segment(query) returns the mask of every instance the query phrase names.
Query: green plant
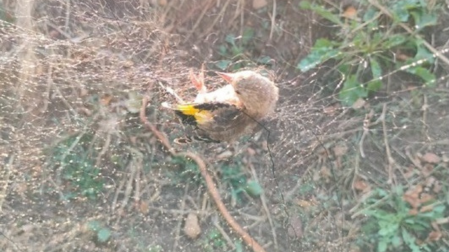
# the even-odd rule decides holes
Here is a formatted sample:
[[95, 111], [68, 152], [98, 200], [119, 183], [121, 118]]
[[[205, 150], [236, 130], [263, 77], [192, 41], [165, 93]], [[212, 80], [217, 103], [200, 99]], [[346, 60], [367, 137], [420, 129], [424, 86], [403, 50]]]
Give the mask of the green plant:
[[[226, 70], [231, 64], [233, 70], [237, 70], [241, 68], [246, 66], [245, 60], [252, 56], [254, 46], [253, 41], [255, 36], [255, 32], [253, 28], [246, 27], [243, 31], [242, 36], [239, 37], [234, 34], [228, 34], [225, 38], [225, 42], [218, 46], [218, 54], [222, 56], [225, 59], [220, 60], [215, 63], [215, 66], [222, 70]], [[255, 60], [256, 63], [263, 64], [270, 64], [271, 58], [267, 56], [261, 56]]]
[[[203, 251], [209, 252], [218, 251], [231, 251], [225, 239], [220, 232], [216, 229], [213, 229], [209, 231], [201, 241]], [[239, 252], [243, 251], [243, 246], [241, 242], [240, 241], [236, 241], [235, 243], [234, 241], [235, 250], [233, 251]]]
[[70, 199], [76, 197], [77, 193], [89, 198], [96, 198], [97, 194], [103, 190], [103, 182], [99, 168], [95, 166], [95, 154], [90, 146], [92, 139], [92, 135], [87, 133], [81, 133], [83, 134], [71, 136], [54, 147], [52, 154], [52, 162], [57, 170], [60, 170], [60, 176], [65, 182], [69, 191], [64, 195], [66, 199]]
[[171, 164], [175, 165], [180, 167], [181, 171], [180, 173], [178, 172], [172, 173], [169, 175], [174, 183], [176, 184], [190, 182], [198, 185], [203, 183], [200, 170], [195, 162], [189, 159], [182, 157], [178, 156], [180, 157], [175, 157], [171, 160]]
[[96, 233], [96, 241], [100, 243], [104, 243], [108, 241], [110, 239], [111, 235], [111, 230], [98, 221], [89, 221], [87, 225], [90, 230]]
[[[336, 69], [343, 77], [343, 86], [339, 92], [339, 98], [344, 105], [352, 105], [357, 99], [367, 97], [370, 92], [378, 91], [382, 86], [382, 78], [387, 70], [393, 67], [393, 72], [404, 71], [419, 77], [425, 81], [426, 85], [431, 86], [435, 83], [435, 77], [428, 67], [434, 62], [433, 55], [424, 44], [422, 38], [416, 34], [422, 33], [424, 28], [437, 24], [436, 7], [432, 9], [428, 8], [426, 1], [418, 0], [409, 0], [405, 1], [384, 1], [380, 4], [393, 16], [389, 19], [386, 14], [374, 6], [368, 5], [364, 0], [359, 9], [365, 8], [363, 18], [349, 17], [344, 20], [341, 19], [341, 15], [335, 13], [336, 11], [317, 4], [313, 4], [306, 1], [301, 1], [301, 8], [311, 10], [340, 28], [340, 33], [336, 34], [333, 40], [325, 38], [318, 39], [312, 48], [310, 54], [298, 63], [297, 68], [305, 72], [329, 60], [334, 60], [337, 65]], [[416, 28], [415, 34], [406, 34], [400, 25], [404, 23], [409, 23]]]
[[228, 184], [231, 194], [232, 199], [238, 202], [242, 200], [241, 193], [245, 192], [254, 197], [258, 196], [262, 193], [263, 189], [258, 182], [247, 178], [241, 169], [241, 163], [237, 162], [236, 164], [230, 165], [224, 165], [220, 168], [222, 176], [221, 180], [223, 184]]
[[[257, 197], [264, 191], [258, 182], [251, 179], [247, 179], [246, 175], [242, 172], [242, 166], [240, 162], [238, 162], [234, 164], [223, 164], [220, 168], [220, 180], [231, 193], [231, 198], [236, 201], [240, 202], [242, 200], [241, 195], [244, 192], [253, 197]], [[184, 183], [187, 181], [197, 184], [204, 184], [201, 173], [196, 163], [191, 160], [180, 157], [176, 157], [172, 159], [171, 163], [177, 165], [181, 167], [182, 171], [181, 173], [177, 172], [173, 174], [172, 179], [175, 184]]]
[[411, 251], [415, 252], [422, 251], [435, 251], [435, 245], [424, 241], [432, 230], [432, 223], [441, 218], [444, 217], [445, 205], [438, 202], [433, 202], [429, 211], [422, 212], [418, 211], [414, 212], [411, 207], [403, 198], [404, 193], [401, 186], [394, 188], [391, 194], [382, 189], [376, 189], [366, 201], [366, 208], [361, 212], [367, 217], [367, 221], [362, 225], [362, 233], [359, 241], [361, 247], [369, 245], [376, 247], [378, 252], [393, 251]]
[[204, 247], [205, 251], [215, 251], [218, 249], [222, 249], [227, 247], [226, 244], [226, 242], [218, 230], [214, 229], [209, 232], [208, 232], [204, 241]]

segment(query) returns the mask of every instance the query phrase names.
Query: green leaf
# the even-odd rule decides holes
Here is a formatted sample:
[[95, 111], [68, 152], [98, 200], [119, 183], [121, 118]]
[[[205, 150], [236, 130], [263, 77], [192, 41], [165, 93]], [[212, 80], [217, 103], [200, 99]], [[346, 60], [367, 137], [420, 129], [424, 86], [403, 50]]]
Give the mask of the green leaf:
[[382, 81], [378, 80], [374, 80], [376, 81], [372, 81], [368, 82], [367, 86], [367, 90], [369, 91], [373, 91], [374, 92], [380, 90], [382, 86]]
[[233, 57], [240, 55], [243, 53], [244, 49], [243, 47], [233, 46], [231, 48], [231, 52]]
[[445, 205], [442, 204], [434, 207], [432, 212], [439, 214], [443, 214], [446, 208]]
[[399, 228], [399, 224], [398, 223], [388, 222], [380, 222], [379, 225], [384, 227], [380, 229], [378, 233], [381, 236], [388, 236], [388, 237], [393, 235], [397, 232]]
[[407, 218], [409, 219], [405, 219], [404, 222], [404, 223], [412, 225], [416, 224], [415, 223], [415, 219], [413, 218]]
[[272, 63], [272, 58], [268, 56], [263, 56], [259, 57], [257, 60], [256, 58], [256, 62], [262, 64], [267, 65]]
[[429, 26], [433, 26], [437, 24], [438, 15], [437, 15], [434, 13], [428, 13], [426, 9], [424, 8], [419, 8], [414, 11], [410, 12], [413, 17], [415, 22], [415, 26], [416, 30], [419, 30], [425, 27]]
[[378, 79], [382, 74], [382, 70], [378, 62], [374, 58], [370, 58], [370, 61], [371, 71], [374, 79]]
[[227, 36], [226, 34], [225, 41], [233, 46], [235, 46], [235, 44], [236, 38], [234, 34], [228, 34]]
[[224, 45], [220, 45], [218, 48], [218, 53], [222, 56], [227, 56], [227, 47]]
[[301, 1], [300, 6], [300, 8], [308, 10], [312, 10], [314, 12], [318, 14], [324, 18], [336, 24], [343, 25], [338, 14], [335, 14], [323, 7], [322, 5], [312, 4], [310, 2], [306, 1]]
[[382, 197], [385, 197], [389, 196], [389, 192], [387, 192], [387, 191], [380, 188], [378, 188], [375, 190], [378, 195]]
[[367, 90], [370, 91], [378, 91], [382, 86], [382, 82], [380, 79], [382, 75], [382, 70], [378, 61], [373, 58], [370, 58], [370, 65], [373, 78], [373, 81], [368, 82], [367, 86]]
[[420, 77], [426, 82], [425, 84], [426, 86], [431, 88], [436, 86], [436, 79], [435, 75], [425, 68], [420, 66], [415, 66], [417, 67], [412, 67], [405, 70], [410, 73], [411, 73]]
[[378, 16], [379, 11], [375, 8], [371, 7], [367, 7], [369, 8], [365, 11], [365, 13], [363, 17], [363, 21], [368, 22], [366, 21], [371, 21], [377, 14]]
[[372, 210], [365, 213], [366, 214], [374, 217], [380, 221], [382, 220], [388, 222], [388, 223], [391, 222], [394, 217], [394, 215], [384, 210], [380, 209], [374, 209], [376, 210]]
[[234, 243], [235, 247], [235, 252], [243, 252], [244, 250], [243, 251], [243, 246], [241, 241], [237, 241]]
[[241, 63], [237, 63], [232, 65], [232, 69], [233, 71], [237, 71], [241, 69], [243, 66], [243, 64]]
[[329, 40], [322, 38], [320, 39], [318, 39], [315, 44], [313, 48], [312, 49], [312, 50], [319, 49], [326, 49], [330, 47], [333, 47], [333, 43]]
[[340, 54], [339, 50], [334, 48], [334, 46], [332, 42], [326, 39], [318, 39], [312, 49], [309, 55], [308, 55], [298, 63], [297, 68], [301, 70], [303, 72], [305, 72], [315, 67], [315, 66], [324, 62], [339, 55]]
[[226, 70], [228, 66], [233, 62], [229, 60], [221, 60], [217, 62], [216, 61], [215, 66], [222, 70]]
[[357, 77], [356, 75], [350, 75], [346, 80], [343, 85], [342, 89], [339, 93], [339, 98], [342, 104], [346, 106], [350, 106], [356, 101], [360, 98], [364, 98], [367, 97], [368, 93], [366, 89], [358, 82]]
[[242, 40], [241, 40], [243, 45], [247, 45], [254, 37], [255, 31], [254, 33], [254, 29], [248, 27], [244, 29], [242, 36]]
[[414, 61], [425, 60], [429, 63], [432, 64], [434, 63], [434, 54], [427, 49], [422, 42], [423, 41], [418, 41], [416, 46], [417, 51], [413, 59]]
[[421, 2], [419, 1], [421, 0], [403, 0], [399, 1], [394, 1], [392, 5], [391, 6], [392, 13], [394, 17], [394, 19], [400, 22], [407, 22], [410, 16], [409, 10], [417, 8], [423, 7]]
[[97, 232], [101, 227], [102, 226], [100, 222], [98, 221], [91, 221], [87, 223], [89, 224], [88, 225], [89, 229], [90, 229], [95, 232]]
[[310, 10], [311, 8], [311, 3], [308, 1], [302, 1], [299, 3], [299, 7], [302, 9]]
[[384, 240], [380, 240], [378, 244], [378, 248], [377, 251], [379, 252], [383, 252], [387, 251], [388, 246], [388, 242]]
[[401, 237], [397, 235], [395, 235], [391, 240], [391, 242], [394, 247], [399, 247], [397, 246], [401, 245], [402, 241]]
[[387, 37], [387, 39], [383, 44], [382, 46], [384, 50], [387, 49], [389, 49], [393, 47], [401, 45], [408, 41], [408, 38], [405, 36], [401, 34], [394, 34], [392, 35]]
[[256, 181], [252, 180], [249, 180], [246, 185], [245, 188], [245, 190], [250, 196], [255, 197], [262, 195], [263, 189], [260, 184]]
[[416, 238], [413, 236], [403, 227], [402, 230], [402, 235], [404, 243], [414, 252], [419, 252], [421, 251], [418, 245], [416, 245]]
[[104, 243], [104, 242], [108, 241], [111, 235], [111, 231], [107, 228], [102, 228], [97, 234], [98, 241], [102, 243]]
[[392, 13], [395, 20], [401, 22], [407, 22], [410, 16], [407, 10], [400, 8], [397, 9], [392, 12]]

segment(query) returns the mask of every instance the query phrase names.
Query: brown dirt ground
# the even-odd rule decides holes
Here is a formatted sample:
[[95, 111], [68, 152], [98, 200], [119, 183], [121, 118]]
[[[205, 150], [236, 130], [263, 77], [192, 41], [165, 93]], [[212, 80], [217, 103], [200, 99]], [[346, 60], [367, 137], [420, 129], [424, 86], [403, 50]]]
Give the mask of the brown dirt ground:
[[[269, 68], [281, 90], [281, 96], [275, 117], [263, 123], [270, 130], [270, 140], [263, 130], [233, 146], [231, 156], [220, 159], [220, 154], [226, 154], [229, 146], [218, 144], [177, 147], [194, 151], [204, 158], [230, 212], [267, 251], [358, 251], [352, 246], [360, 218], [351, 219], [350, 209], [361, 199], [361, 193], [354, 189], [354, 183], [359, 177], [374, 185], [384, 185], [390, 177], [395, 184], [402, 184], [404, 171], [419, 154], [431, 152], [441, 157], [448, 156], [449, 116], [449, 93], [447, 83], [439, 83], [436, 91], [418, 88], [413, 80], [399, 74], [390, 76], [388, 85], [394, 86], [394, 92], [377, 94], [360, 110], [341, 107], [335, 97], [335, 90], [323, 87], [322, 82], [334, 86], [339, 82], [329, 80], [329, 67], [324, 66], [305, 74], [294, 69], [298, 61], [307, 54], [316, 39], [327, 35], [330, 29], [313, 14], [299, 9], [297, 1], [268, 1], [268, 6], [255, 10], [251, 1], [215, 1], [211, 0], [175, 1], [71, 1], [35, 1], [31, 10], [32, 18], [18, 18], [16, 6], [28, 1], [0, 1], [7, 14], [20, 28], [2, 26], [0, 32], [7, 35], [0, 43], [2, 52], [8, 53], [8, 60], [0, 70], [0, 150], [4, 167], [0, 175], [0, 251], [250, 251], [249, 247], [237, 248], [241, 242], [220, 216], [200, 179], [180, 175], [189, 165], [188, 161], [176, 163], [148, 130], [144, 128], [135, 113], [127, 113], [130, 92], [150, 97], [150, 104], [146, 110], [148, 119], [172, 140], [184, 131], [168, 112], [160, 109], [160, 103], [174, 100], [160, 87], [159, 83], [172, 88], [182, 97], [192, 97], [192, 87], [188, 83], [189, 68], [198, 70], [204, 62], [210, 71], [221, 58], [216, 51], [228, 34], [242, 35], [245, 26], [256, 30], [253, 40], [240, 60], [250, 62], [249, 58], [269, 56], [273, 63]], [[82, 145], [87, 156], [93, 158], [105, 187], [95, 199], [79, 196], [66, 200], [67, 193], [78, 188], [60, 175], [71, 165], [55, 161], [52, 149], [66, 139], [76, 139], [79, 135], [89, 137]], [[253, 198], [244, 194], [238, 202], [232, 197], [229, 182], [220, 182], [227, 167], [239, 167], [244, 177], [258, 180], [264, 191], [262, 196]], [[202, 232], [198, 239], [190, 239], [183, 232], [184, 219], [190, 213], [197, 213]], [[95, 220], [112, 233], [107, 243], [99, 243], [88, 224]], [[370, 114], [370, 130], [362, 143], [363, 121]], [[212, 72], [207, 71], [206, 83], [218, 83]], [[220, 228], [230, 240], [213, 238]], [[440, 47], [448, 40], [441, 34], [435, 41]], [[271, 151], [275, 165], [271, 165], [267, 144]], [[361, 160], [357, 154], [362, 148], [366, 157]], [[395, 162], [395, 166], [389, 170], [389, 158]], [[389, 155], [385, 149], [386, 141], [392, 150]], [[375, 121], [383, 115], [385, 124]], [[20, 10], [26, 13], [26, 6]], [[417, 99], [415, 91], [421, 94]]]

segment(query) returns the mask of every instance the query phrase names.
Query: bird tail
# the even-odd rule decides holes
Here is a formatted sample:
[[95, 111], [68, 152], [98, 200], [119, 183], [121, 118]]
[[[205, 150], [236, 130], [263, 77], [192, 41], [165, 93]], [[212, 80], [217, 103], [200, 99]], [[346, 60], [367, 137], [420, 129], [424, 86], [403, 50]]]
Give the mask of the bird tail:
[[180, 118], [183, 123], [194, 126], [205, 123], [211, 120], [213, 120], [213, 115], [211, 111], [206, 109], [201, 108], [201, 105], [195, 104], [183, 104], [171, 105], [166, 102], [165, 102], [161, 104], [162, 106], [163, 107], [174, 111], [176, 115]]

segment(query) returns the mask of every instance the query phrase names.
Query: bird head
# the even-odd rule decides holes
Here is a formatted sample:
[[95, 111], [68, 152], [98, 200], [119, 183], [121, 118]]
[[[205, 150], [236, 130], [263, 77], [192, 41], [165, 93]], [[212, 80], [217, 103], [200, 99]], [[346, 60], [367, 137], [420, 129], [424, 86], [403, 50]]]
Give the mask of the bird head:
[[258, 73], [253, 71], [242, 71], [234, 73], [224, 73], [218, 72], [217, 74], [219, 75], [226, 81], [232, 85], [237, 96], [243, 104], [247, 109], [256, 111], [271, 110], [274, 106], [278, 98], [278, 89], [272, 81]]
[[234, 73], [227, 73], [217, 72], [221, 77], [230, 84], [232, 85], [237, 95], [242, 98], [250, 98], [248, 97], [259, 93], [263, 90], [270, 86], [273, 83], [268, 79], [253, 71], [242, 71]]

